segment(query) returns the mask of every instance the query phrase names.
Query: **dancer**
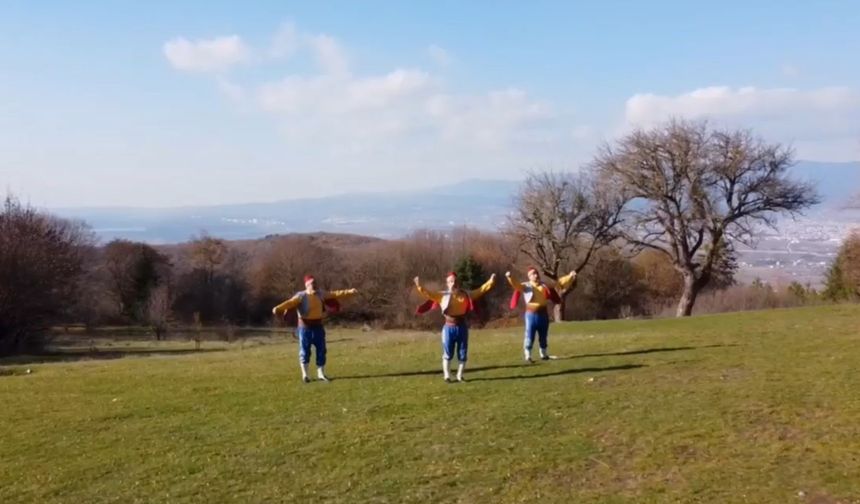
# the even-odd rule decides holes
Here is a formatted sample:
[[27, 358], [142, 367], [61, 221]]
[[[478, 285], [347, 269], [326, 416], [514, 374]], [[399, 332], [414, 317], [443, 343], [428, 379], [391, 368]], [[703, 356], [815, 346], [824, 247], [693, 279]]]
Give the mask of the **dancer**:
[[[521, 295], [524, 299], [526, 304], [524, 344], [524, 360], [529, 363], [533, 363], [531, 352], [533, 347], [535, 334], [537, 333], [541, 360], [547, 360], [551, 357], [548, 352], [548, 341], [549, 319], [547, 305], [550, 300], [557, 304], [561, 302], [559, 295], [555, 289], [541, 282], [539, 273], [535, 267], [530, 267], [527, 272], [529, 281], [521, 283], [514, 278], [510, 271], [505, 273], [508, 282], [515, 291], [510, 304], [511, 309], [515, 309]], [[569, 274], [558, 279], [557, 286], [561, 289], [566, 289], [575, 281], [577, 273], [572, 270]]]
[[315, 348], [317, 371], [317, 376], [320, 381], [328, 382], [329, 378], [325, 375], [326, 351], [325, 331], [323, 321], [326, 311], [336, 313], [340, 308], [338, 300], [356, 294], [357, 289], [337, 290], [327, 292], [317, 289], [316, 282], [313, 276], [307, 274], [304, 278], [305, 290], [298, 292], [292, 297], [273, 308], [272, 312], [279, 317], [283, 317], [289, 309], [297, 309], [298, 319], [299, 358], [303, 382], [309, 383], [308, 368], [310, 357], [311, 345]]
[[469, 330], [466, 318], [468, 314], [474, 310], [474, 302], [492, 289], [496, 275], [492, 274], [489, 280], [480, 287], [469, 291], [462, 289], [454, 272], [446, 274], [446, 282], [447, 290], [432, 292], [425, 289], [421, 284], [418, 275], [413, 279], [418, 293], [429, 301], [417, 308], [417, 314], [423, 314], [436, 307], [440, 308], [445, 318], [441, 336], [443, 353], [442, 357], [443, 375], [445, 382], [451, 382], [449, 365], [456, 349], [458, 360], [457, 381], [464, 382], [463, 374], [468, 355], [468, 348]]

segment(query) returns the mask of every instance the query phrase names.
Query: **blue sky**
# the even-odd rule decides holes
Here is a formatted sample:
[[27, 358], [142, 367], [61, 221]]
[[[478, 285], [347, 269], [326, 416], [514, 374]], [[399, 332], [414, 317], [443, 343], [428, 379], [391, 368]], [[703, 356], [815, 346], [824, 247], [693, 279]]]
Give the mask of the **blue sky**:
[[531, 169], [574, 169], [590, 159], [596, 147], [636, 127], [648, 127], [673, 116], [708, 119], [719, 125], [752, 128], [767, 139], [794, 144], [799, 158], [831, 161], [860, 160], [860, 4], [853, 2], [657, 2], [233, 2], [5, 2], [0, 5], [0, 185], [34, 204], [53, 207], [121, 205], [170, 206], [264, 201], [358, 191], [415, 188], [473, 178], [517, 179]]

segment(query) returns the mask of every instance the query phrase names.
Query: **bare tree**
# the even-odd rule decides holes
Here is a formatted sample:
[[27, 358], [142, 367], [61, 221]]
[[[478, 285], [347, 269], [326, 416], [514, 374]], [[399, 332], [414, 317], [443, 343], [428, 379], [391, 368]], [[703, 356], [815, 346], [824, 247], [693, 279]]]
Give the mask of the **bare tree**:
[[106, 274], [107, 290], [115, 301], [117, 313], [127, 321], [136, 322], [144, 322], [147, 318], [149, 298], [153, 290], [161, 284], [169, 274], [171, 266], [169, 258], [145, 243], [118, 239], [110, 242], [104, 247], [102, 263]]
[[343, 277], [344, 262], [333, 248], [317, 243], [310, 236], [287, 236], [267, 240], [263, 249], [250, 267], [250, 288], [253, 295], [255, 307], [255, 316], [261, 319], [271, 317], [271, 307], [287, 298], [302, 288], [302, 275], [313, 274], [323, 288], [328, 288], [335, 280]]
[[59, 219], [23, 205], [9, 195], [0, 209], [0, 354], [23, 351], [32, 341], [32, 337], [64, 316], [79, 286], [85, 248], [92, 243], [92, 236], [83, 225]]
[[156, 340], [160, 341], [168, 331], [171, 320], [171, 309], [172, 299], [170, 286], [168, 282], [165, 282], [154, 288], [148, 298], [146, 310], [146, 319], [151, 328], [155, 332]]
[[229, 246], [224, 240], [212, 237], [204, 233], [200, 237], [193, 239], [189, 244], [189, 258], [191, 263], [194, 268], [203, 272], [205, 279], [208, 284], [212, 283], [216, 272], [221, 265], [227, 260], [229, 252]]
[[354, 304], [357, 315], [385, 322], [403, 324], [411, 314], [409, 298], [410, 288], [406, 286], [409, 273], [404, 258], [391, 243], [372, 244], [363, 250], [354, 252], [349, 255], [350, 270], [346, 275], [344, 283], [355, 286], [359, 291], [359, 301]]
[[649, 131], [637, 130], [612, 145], [605, 145], [594, 159], [593, 166], [607, 182], [621, 188], [628, 198], [626, 240], [637, 247], [653, 249], [667, 255], [683, 278], [683, 290], [677, 306], [676, 316], [690, 316], [698, 293], [713, 279], [715, 273], [734, 260], [734, 242], [752, 245], [759, 225], [774, 227], [779, 213], [794, 215], [820, 201], [813, 185], [789, 179], [787, 172], [793, 163], [793, 151], [778, 144], [768, 144], [745, 130], [719, 131], [709, 128], [706, 123], [675, 120]]
[[[516, 198], [514, 213], [508, 219], [505, 232], [514, 239], [521, 249], [549, 279], [556, 280], [569, 270], [579, 271], [588, 264], [595, 252], [616, 239], [625, 199], [592, 176], [591, 172], [575, 173], [542, 172], [531, 174], [523, 184]], [[566, 297], [574, 288], [575, 284], [559, 292], [562, 303], [556, 306], [554, 316], [556, 320], [562, 320], [564, 315], [564, 304]]]

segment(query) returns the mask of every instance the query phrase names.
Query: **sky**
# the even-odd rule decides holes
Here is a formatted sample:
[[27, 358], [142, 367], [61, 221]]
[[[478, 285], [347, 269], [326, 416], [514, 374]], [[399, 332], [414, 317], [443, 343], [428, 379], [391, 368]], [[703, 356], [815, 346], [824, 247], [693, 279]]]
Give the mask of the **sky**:
[[163, 207], [269, 201], [367, 191], [414, 189], [473, 179], [520, 179], [529, 171], [577, 169], [590, 160], [598, 147], [636, 128], [650, 128], [672, 117], [709, 120], [714, 125], [751, 129], [768, 141], [792, 144], [799, 160], [860, 161], [860, 3], [848, 1], [651, 1], [328, 1], [298, 2], [146, 1], [77, 2], [4, 0], [0, 5], [0, 187], [33, 204], [52, 208], [106, 206]]

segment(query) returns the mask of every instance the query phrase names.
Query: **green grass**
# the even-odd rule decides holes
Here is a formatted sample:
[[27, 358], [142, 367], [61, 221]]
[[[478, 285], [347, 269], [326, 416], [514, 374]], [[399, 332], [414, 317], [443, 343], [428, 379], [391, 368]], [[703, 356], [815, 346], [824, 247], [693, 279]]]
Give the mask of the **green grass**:
[[528, 366], [520, 362], [520, 330], [473, 331], [467, 384], [445, 384], [441, 378], [437, 333], [329, 331], [329, 372], [334, 382], [300, 383], [295, 343], [250, 346], [203, 344], [209, 353], [171, 353], [194, 345], [175, 343], [142, 349], [165, 351], [142, 358], [32, 363], [19, 359], [0, 363], [0, 502], [374, 502], [713, 502], [717, 503], [856, 502], [860, 497], [860, 306], [849, 305], [663, 320], [553, 324], [549, 347], [560, 359]]

